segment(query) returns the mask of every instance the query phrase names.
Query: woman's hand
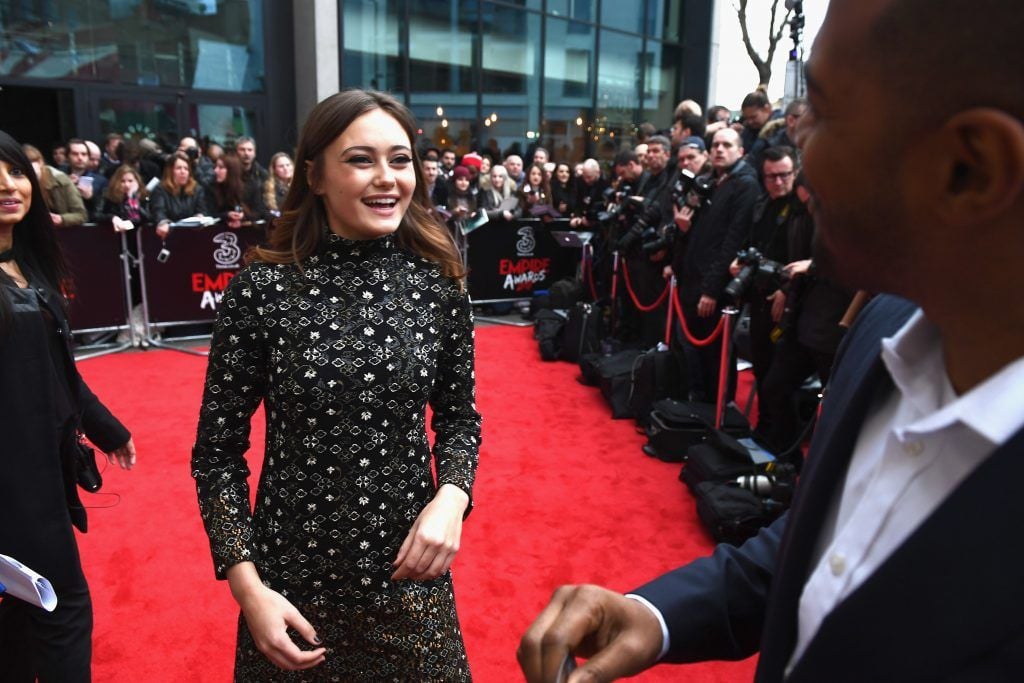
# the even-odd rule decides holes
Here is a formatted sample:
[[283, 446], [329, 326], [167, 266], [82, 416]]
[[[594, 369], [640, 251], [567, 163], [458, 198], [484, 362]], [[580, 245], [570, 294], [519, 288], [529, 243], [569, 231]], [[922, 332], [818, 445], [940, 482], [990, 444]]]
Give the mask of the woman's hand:
[[158, 224], [155, 229], [157, 236], [162, 239], [166, 238], [170, 231], [170, 227], [169, 222], [163, 221]]
[[232, 594], [240, 607], [257, 648], [277, 666], [285, 670], [305, 670], [321, 664], [325, 659], [326, 648], [322, 647], [304, 652], [296, 646], [287, 633], [289, 627], [293, 628], [309, 643], [317, 646], [321, 643], [313, 627], [285, 597], [265, 586], [260, 581], [253, 562], [243, 562], [230, 567], [227, 572]]
[[111, 465], [117, 465], [126, 470], [132, 469], [136, 462], [136, 451], [133, 441], [131, 438], [122, 446], [110, 452], [105, 454], [108, 460]]
[[421, 512], [414, 523], [400, 549], [394, 564], [396, 570], [391, 578], [396, 581], [401, 579], [430, 580], [443, 575], [449, 568], [460, 546], [462, 521], [470, 497], [462, 490], [450, 483], [440, 487], [434, 498]]

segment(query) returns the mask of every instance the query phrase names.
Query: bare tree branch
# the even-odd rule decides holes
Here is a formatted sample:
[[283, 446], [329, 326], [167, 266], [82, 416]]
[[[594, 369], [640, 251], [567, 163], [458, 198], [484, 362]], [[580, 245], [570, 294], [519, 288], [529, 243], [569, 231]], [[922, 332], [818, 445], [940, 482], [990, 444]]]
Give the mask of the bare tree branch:
[[776, 27], [776, 19], [778, 15], [778, 0], [772, 0], [768, 30], [769, 46], [766, 59], [762, 58], [753, 45], [747, 23], [747, 14], [748, 0], [738, 0], [738, 6], [734, 5], [736, 10], [741, 29], [743, 43], [748, 55], [758, 72], [759, 80], [759, 85], [767, 86], [770, 81], [772, 73], [771, 66], [778, 43], [782, 39], [785, 29], [792, 15], [792, 10], [787, 10], [780, 24]]

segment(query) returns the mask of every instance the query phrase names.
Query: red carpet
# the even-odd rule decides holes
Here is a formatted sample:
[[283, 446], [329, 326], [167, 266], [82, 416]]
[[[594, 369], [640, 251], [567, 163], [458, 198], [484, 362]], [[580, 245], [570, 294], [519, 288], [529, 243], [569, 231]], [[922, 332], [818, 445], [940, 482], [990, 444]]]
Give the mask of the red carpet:
[[[676, 478], [678, 467], [643, 456], [632, 421], [612, 421], [597, 390], [577, 384], [574, 365], [541, 362], [529, 329], [493, 328], [478, 329], [478, 405], [484, 417], [484, 442], [475, 494], [476, 507], [465, 528], [462, 550], [454, 568], [460, 615], [475, 680], [485, 683], [523, 680], [513, 656], [520, 636], [560, 583], [588, 582], [626, 591], [663, 571], [710, 551], [711, 542], [698, 524], [692, 502]], [[83, 362], [79, 367], [92, 388], [133, 432], [139, 453], [139, 467], [130, 473], [106, 469], [103, 493], [87, 497], [91, 531], [79, 539], [95, 605], [94, 681], [231, 681], [236, 609], [225, 583], [215, 581], [188, 468], [206, 359], [167, 351], [115, 355]], [[741, 662], [658, 668], [635, 681], [685, 680], [700, 683], [752, 680], [754, 658]], [[253, 472], [257, 472], [262, 450], [262, 418], [254, 427]]]

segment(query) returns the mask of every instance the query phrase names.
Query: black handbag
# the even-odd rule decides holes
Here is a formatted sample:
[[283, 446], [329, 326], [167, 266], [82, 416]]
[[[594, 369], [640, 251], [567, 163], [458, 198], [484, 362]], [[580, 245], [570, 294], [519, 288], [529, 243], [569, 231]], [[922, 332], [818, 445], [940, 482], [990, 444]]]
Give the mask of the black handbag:
[[78, 434], [74, 446], [74, 453], [76, 480], [79, 486], [88, 492], [95, 493], [102, 488], [102, 477], [98, 468], [94, 449], [86, 443], [82, 436]]

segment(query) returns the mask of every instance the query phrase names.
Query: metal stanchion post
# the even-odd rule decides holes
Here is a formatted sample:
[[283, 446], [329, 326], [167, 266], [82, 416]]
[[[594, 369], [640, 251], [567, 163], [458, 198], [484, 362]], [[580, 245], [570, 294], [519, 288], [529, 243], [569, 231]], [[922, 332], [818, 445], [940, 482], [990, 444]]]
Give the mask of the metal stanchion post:
[[733, 319], [738, 313], [738, 309], [730, 306], [722, 310], [723, 320], [719, 374], [719, 383], [716, 404], [715, 429], [721, 429], [724, 415], [726, 394], [728, 385], [729, 365], [731, 358], [731, 351]]
[[611, 306], [609, 324], [610, 330], [616, 330], [617, 320], [617, 291], [620, 255], [617, 250], [613, 252], [613, 268], [611, 288], [610, 308]]
[[666, 346], [670, 345], [672, 329], [672, 325], [674, 318], [674, 305], [676, 294], [677, 281], [674, 275], [670, 277], [669, 289], [669, 293], [667, 301], [666, 324], [665, 329], [664, 342]]

